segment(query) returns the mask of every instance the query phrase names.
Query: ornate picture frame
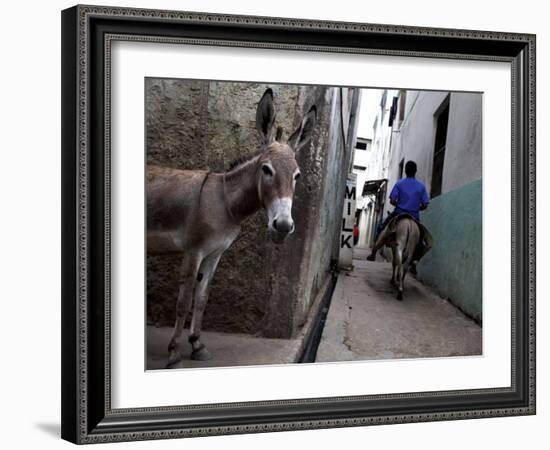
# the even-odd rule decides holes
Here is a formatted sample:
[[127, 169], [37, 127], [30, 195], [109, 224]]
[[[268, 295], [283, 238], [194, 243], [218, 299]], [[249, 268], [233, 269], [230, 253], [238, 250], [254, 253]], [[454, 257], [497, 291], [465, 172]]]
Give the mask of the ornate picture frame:
[[[535, 414], [535, 35], [525, 34], [336, 22], [91, 6], [78, 6], [62, 11], [62, 437], [76, 444], [323, 428]], [[505, 62], [511, 65], [512, 230], [511, 369], [511, 386], [479, 389], [311, 398], [294, 398], [281, 400], [114, 409], [111, 402], [111, 324], [110, 219], [110, 154], [111, 44], [117, 41], [200, 45], [358, 54]]]

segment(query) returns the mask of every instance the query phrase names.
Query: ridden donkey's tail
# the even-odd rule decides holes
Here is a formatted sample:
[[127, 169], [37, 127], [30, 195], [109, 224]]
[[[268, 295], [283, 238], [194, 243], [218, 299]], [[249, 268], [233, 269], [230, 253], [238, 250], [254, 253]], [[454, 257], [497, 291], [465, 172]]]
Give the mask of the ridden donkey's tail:
[[396, 231], [396, 250], [394, 253], [394, 259], [393, 263], [396, 269], [398, 294], [396, 299], [401, 300], [403, 299], [404, 280], [410, 264], [414, 255], [414, 252], [419, 240], [419, 229], [415, 222], [411, 219], [403, 219], [397, 224]]
[[409, 238], [411, 230], [411, 226], [409, 222], [407, 228], [407, 232], [404, 246], [402, 252], [402, 262], [404, 262], [408, 257], [408, 251], [407, 253], [408, 248]]

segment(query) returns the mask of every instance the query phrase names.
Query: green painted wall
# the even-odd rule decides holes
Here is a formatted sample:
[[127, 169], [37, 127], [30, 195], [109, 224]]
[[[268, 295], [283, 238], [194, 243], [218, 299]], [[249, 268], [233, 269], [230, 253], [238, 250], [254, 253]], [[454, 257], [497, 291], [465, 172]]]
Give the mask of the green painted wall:
[[418, 266], [419, 278], [436, 289], [443, 297], [447, 298], [470, 316], [479, 321], [482, 319], [482, 183], [480, 179], [432, 199], [427, 210], [421, 213], [421, 221], [431, 232], [435, 241], [434, 247], [423, 257]]

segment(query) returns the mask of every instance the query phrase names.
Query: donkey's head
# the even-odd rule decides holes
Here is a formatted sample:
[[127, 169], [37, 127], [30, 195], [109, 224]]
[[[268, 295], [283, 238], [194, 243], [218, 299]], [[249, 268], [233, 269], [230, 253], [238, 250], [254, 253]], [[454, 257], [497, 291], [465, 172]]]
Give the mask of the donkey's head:
[[271, 89], [267, 89], [259, 102], [256, 117], [256, 125], [261, 136], [264, 149], [258, 160], [258, 190], [259, 196], [268, 216], [268, 227], [275, 243], [281, 243], [287, 235], [291, 234], [295, 228], [291, 210], [296, 183], [301, 174], [295, 157], [297, 152], [309, 144], [316, 121], [316, 109], [313, 105], [303, 119], [299, 127], [295, 130], [287, 141], [282, 141], [282, 129], [278, 128], [275, 137], [273, 127], [276, 113], [273, 104], [273, 93]]

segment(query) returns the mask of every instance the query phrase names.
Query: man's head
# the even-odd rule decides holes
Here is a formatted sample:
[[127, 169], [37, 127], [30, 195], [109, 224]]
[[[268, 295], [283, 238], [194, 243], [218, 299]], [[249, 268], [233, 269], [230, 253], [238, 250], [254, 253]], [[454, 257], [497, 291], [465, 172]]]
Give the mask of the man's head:
[[405, 173], [407, 177], [414, 177], [417, 171], [417, 166], [415, 162], [413, 161], [408, 161], [405, 165]]

